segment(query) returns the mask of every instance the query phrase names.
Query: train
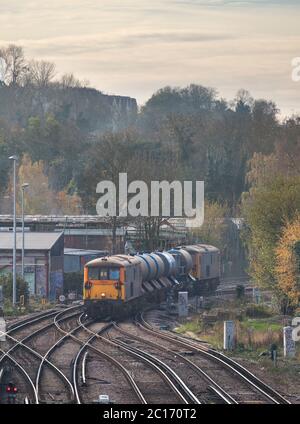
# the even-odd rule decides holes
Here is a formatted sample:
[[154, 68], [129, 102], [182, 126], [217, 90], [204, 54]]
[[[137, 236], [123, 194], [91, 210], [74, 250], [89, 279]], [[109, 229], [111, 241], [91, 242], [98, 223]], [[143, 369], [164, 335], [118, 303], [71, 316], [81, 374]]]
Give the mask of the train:
[[173, 248], [167, 251], [157, 251], [150, 253], [144, 253], [132, 255], [118, 254], [94, 259], [85, 264], [84, 271], [83, 300], [87, 315], [93, 318], [101, 318], [105, 317], [118, 318], [140, 310], [146, 302], [155, 301], [159, 302], [165, 299], [168, 293], [185, 289], [196, 295], [201, 295], [214, 292], [220, 281], [220, 250], [214, 246], [203, 244], [195, 244]]

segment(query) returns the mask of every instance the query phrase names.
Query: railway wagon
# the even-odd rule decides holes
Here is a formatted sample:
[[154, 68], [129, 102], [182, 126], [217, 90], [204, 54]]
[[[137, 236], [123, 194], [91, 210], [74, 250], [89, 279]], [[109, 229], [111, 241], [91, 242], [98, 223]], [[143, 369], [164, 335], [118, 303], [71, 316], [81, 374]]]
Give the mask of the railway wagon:
[[192, 269], [191, 273], [192, 277], [196, 280], [194, 285], [195, 293], [199, 294], [203, 294], [214, 291], [220, 283], [220, 250], [214, 246], [203, 244], [194, 245], [182, 246], [182, 249], [186, 250], [190, 254], [192, 258]]
[[186, 289], [192, 285], [196, 288], [195, 293], [201, 292], [199, 288], [213, 288], [218, 280], [217, 271], [217, 257], [218, 249], [211, 246], [205, 247], [196, 245], [176, 248], [169, 251], [139, 254], [134, 256], [121, 254], [94, 259], [86, 264], [84, 270], [84, 291], [83, 296], [88, 315], [95, 317], [120, 317], [139, 310], [146, 301], [153, 300], [158, 302], [162, 300], [166, 292], [171, 288], [177, 290], [184, 288]]
[[175, 261], [172, 256], [165, 253], [160, 255], [155, 253], [132, 256], [128, 255], [117, 255], [96, 259], [86, 264], [84, 272], [84, 301], [89, 315], [94, 317], [105, 316], [120, 316], [124, 314], [132, 313], [140, 308], [144, 300], [155, 300], [159, 301], [161, 293], [172, 286], [172, 275], [175, 275]]

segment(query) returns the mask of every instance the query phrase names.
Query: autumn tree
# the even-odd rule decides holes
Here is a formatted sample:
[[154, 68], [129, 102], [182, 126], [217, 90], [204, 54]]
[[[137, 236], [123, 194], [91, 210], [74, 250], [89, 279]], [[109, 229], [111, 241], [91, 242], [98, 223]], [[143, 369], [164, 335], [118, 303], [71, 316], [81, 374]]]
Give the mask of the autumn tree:
[[[54, 192], [49, 186], [49, 180], [43, 171], [44, 166], [43, 161], [32, 163], [29, 156], [25, 154], [18, 168], [17, 189], [18, 197], [17, 208], [17, 212], [21, 213], [21, 187], [23, 183], [29, 183], [24, 199], [24, 208], [26, 214], [59, 214], [63, 215], [68, 214], [72, 214], [76, 215], [81, 213], [81, 200], [75, 193], [71, 195], [64, 191]], [[12, 194], [12, 176], [11, 176], [8, 188], [8, 193]]]
[[289, 300], [290, 304], [295, 307], [298, 306], [300, 299], [300, 215], [297, 215], [295, 219], [286, 223], [283, 229], [282, 234], [278, 242], [275, 250], [276, 258], [276, 264], [275, 269], [277, 281], [279, 287]]
[[293, 220], [300, 209], [300, 176], [286, 177], [279, 174], [267, 183], [251, 189], [250, 192], [244, 195], [242, 206], [242, 212], [245, 219], [245, 224], [244, 237], [249, 253], [250, 267], [249, 271], [251, 275], [259, 285], [271, 289], [278, 294], [278, 287], [275, 270], [275, 248], [278, 242], [286, 220]]

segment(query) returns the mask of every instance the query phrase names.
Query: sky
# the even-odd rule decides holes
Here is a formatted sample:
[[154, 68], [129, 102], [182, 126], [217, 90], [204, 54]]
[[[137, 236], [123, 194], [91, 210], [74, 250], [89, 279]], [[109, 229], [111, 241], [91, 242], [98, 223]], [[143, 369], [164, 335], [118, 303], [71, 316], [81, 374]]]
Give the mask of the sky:
[[185, 86], [191, 83], [201, 84], [217, 89], [220, 98], [233, 99], [240, 87], [249, 90], [253, 97], [275, 100], [283, 116], [300, 113], [300, 82], [292, 81], [292, 59], [300, 56], [300, 0], [105, 0], [53, 0], [47, 2], [40, 0], [0, 0], [0, 45], [14, 43], [24, 46], [27, 57], [56, 62], [58, 75], [72, 72], [81, 79], [88, 79], [91, 85], [106, 93], [132, 96], [136, 98], [139, 104], [143, 104], [156, 90], [167, 85], [176, 86]]

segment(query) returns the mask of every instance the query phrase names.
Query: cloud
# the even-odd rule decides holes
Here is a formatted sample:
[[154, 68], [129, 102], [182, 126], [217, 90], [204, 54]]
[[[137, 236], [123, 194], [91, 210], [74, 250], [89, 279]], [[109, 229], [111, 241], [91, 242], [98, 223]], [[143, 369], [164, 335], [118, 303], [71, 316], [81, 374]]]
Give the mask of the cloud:
[[[181, 4], [190, 4], [204, 6], [218, 7], [219, 6], [267, 6], [282, 5], [283, 1], [281, 0], [173, 0], [174, 3]], [[299, 6], [299, 0], [284, 0], [284, 5], [295, 5]]]
[[241, 86], [250, 89], [255, 96], [275, 99], [283, 109], [299, 109], [300, 84], [291, 83], [290, 72], [291, 58], [300, 54], [299, 16], [294, 5], [300, 5], [299, 0], [150, 0], [53, 0], [47, 3], [36, 0], [11, 0], [0, 2], [0, 45], [14, 42], [24, 46], [27, 56], [54, 61], [60, 73], [73, 72], [80, 78], [85, 78], [102, 91], [136, 96], [141, 104], [157, 89], [165, 85], [186, 85], [192, 82], [199, 83], [217, 88], [222, 95], [231, 98]]

